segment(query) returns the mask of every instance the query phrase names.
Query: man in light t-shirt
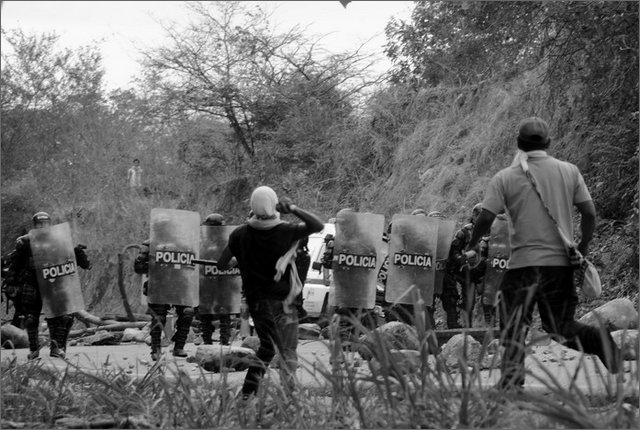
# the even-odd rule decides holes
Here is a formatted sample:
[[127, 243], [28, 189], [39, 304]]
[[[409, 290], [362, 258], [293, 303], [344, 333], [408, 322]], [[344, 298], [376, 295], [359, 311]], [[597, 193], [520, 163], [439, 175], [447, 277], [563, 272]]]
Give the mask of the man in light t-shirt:
[[[566, 339], [565, 345], [574, 349], [581, 348], [585, 353], [596, 354], [612, 374], [619, 371], [620, 351], [607, 331], [582, 324], [574, 320], [578, 298], [574, 284], [573, 273], [564, 243], [552, 218], [551, 214], [566, 237], [573, 238], [573, 206], [581, 215], [581, 239], [576, 248], [585, 256], [595, 228], [596, 210], [581, 173], [575, 165], [559, 160], [545, 153], [550, 142], [547, 123], [538, 117], [525, 118], [520, 124], [517, 140], [519, 151], [512, 165], [500, 171], [491, 179], [482, 204], [483, 209], [476, 222], [467, 250], [475, 250], [480, 238], [488, 232], [496, 215], [505, 211], [513, 226], [510, 239], [511, 251], [508, 267], [500, 287], [502, 298], [500, 325], [505, 339], [499, 387], [503, 389], [522, 389], [525, 381], [525, 338], [532, 319], [533, 308], [537, 304], [544, 330], [551, 334], [559, 335]], [[527, 167], [535, 180], [536, 187], [544, 201], [544, 205], [523, 169]]]
[[133, 166], [128, 169], [127, 179], [129, 186], [132, 190], [139, 190], [141, 187], [141, 178], [143, 170], [140, 166], [140, 162], [137, 158], [133, 160]]

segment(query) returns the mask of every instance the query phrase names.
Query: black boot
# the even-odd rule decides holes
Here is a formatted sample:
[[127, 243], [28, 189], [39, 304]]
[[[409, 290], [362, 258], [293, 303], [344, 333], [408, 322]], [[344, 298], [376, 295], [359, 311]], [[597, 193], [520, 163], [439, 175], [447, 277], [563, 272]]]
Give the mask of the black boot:
[[230, 343], [231, 321], [230, 314], [221, 314], [219, 319], [220, 321], [220, 345], [229, 345]]
[[212, 336], [216, 328], [213, 325], [213, 315], [209, 314], [204, 314], [206, 315], [201, 315], [201, 327], [203, 343], [206, 345], [212, 345]]
[[35, 359], [39, 357], [39, 319], [36, 315], [28, 314], [25, 318], [25, 328], [27, 332], [30, 352], [28, 357], [30, 360]]
[[484, 320], [487, 327], [494, 327], [496, 322], [495, 318], [496, 314], [496, 308], [490, 305], [484, 305], [483, 303], [483, 310]]
[[157, 315], [153, 315], [152, 326], [150, 331], [151, 343], [151, 357], [153, 361], [157, 361], [159, 359], [161, 352], [161, 345], [163, 329], [164, 325], [166, 321], [166, 316], [161, 316]]
[[62, 316], [46, 319], [50, 337], [50, 356], [57, 358], [65, 358], [65, 353], [63, 347], [64, 347], [63, 342], [65, 336], [66, 328], [66, 322]]
[[174, 343], [173, 355], [179, 357], [187, 357], [187, 353], [183, 350], [190, 330], [194, 315], [193, 308], [187, 307], [180, 307], [176, 306], [176, 309], [178, 316], [176, 323], [176, 331], [173, 337]]

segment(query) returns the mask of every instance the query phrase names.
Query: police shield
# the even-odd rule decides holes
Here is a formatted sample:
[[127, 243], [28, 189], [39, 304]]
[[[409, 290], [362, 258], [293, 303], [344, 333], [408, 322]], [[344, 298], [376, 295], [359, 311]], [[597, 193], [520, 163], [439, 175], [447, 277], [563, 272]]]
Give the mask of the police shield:
[[498, 216], [495, 219], [491, 227], [486, 262], [486, 273], [484, 279], [485, 284], [483, 301], [488, 304], [493, 303], [495, 305], [496, 295], [508, 266], [508, 262], [510, 255], [509, 223], [506, 217]]
[[31, 249], [37, 276], [38, 284], [43, 302], [43, 307], [45, 318], [50, 318], [70, 314], [85, 309], [80, 280], [78, 273], [70, 227], [69, 223], [64, 223], [40, 229], [34, 229], [29, 232]]
[[[237, 267], [221, 271], [214, 265], [200, 265], [199, 272], [199, 310], [201, 314], [213, 314], [236, 313], [240, 312], [242, 282], [240, 276], [240, 272]], [[229, 235], [238, 226], [201, 226], [200, 259], [217, 261], [228, 242]]]
[[442, 294], [445, 273], [451, 244], [455, 231], [455, 221], [449, 220], [434, 218], [438, 220], [438, 234], [436, 254], [436, 260], [435, 267], [436, 267], [434, 287], [434, 294]]
[[199, 270], [192, 262], [193, 258], [198, 258], [200, 247], [200, 215], [196, 212], [181, 210], [154, 208], [151, 212], [150, 229], [150, 241], [148, 303], [157, 304], [168, 304], [186, 306], [197, 306], [199, 299]]
[[377, 274], [382, 262], [381, 239], [384, 227], [384, 215], [369, 213], [360, 213], [349, 210], [341, 210], [336, 216], [336, 233], [332, 265], [335, 293], [332, 298], [337, 307], [351, 307], [365, 309], [372, 309], [375, 304], [376, 282]]
[[389, 245], [389, 269], [385, 300], [392, 303], [414, 304], [418, 293], [428, 307], [432, 305], [435, 279], [435, 264], [438, 240], [438, 220], [434, 218], [397, 214], [392, 219], [392, 228]]

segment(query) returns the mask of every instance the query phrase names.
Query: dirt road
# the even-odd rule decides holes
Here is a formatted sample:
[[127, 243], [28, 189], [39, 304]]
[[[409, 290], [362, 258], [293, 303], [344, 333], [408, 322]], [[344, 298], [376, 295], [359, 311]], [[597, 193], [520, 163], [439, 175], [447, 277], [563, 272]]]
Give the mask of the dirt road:
[[[622, 383], [624, 391], [631, 395], [638, 395], [638, 373], [637, 361], [628, 361], [624, 363], [624, 371], [616, 376], [610, 376], [597, 358], [574, 351], [554, 342], [533, 347], [525, 363], [532, 375], [527, 377], [525, 391], [546, 392], [555, 379], [559, 386], [567, 388], [573, 383], [585, 393], [595, 396], [606, 395], [610, 388]], [[69, 346], [66, 360], [49, 357], [49, 348], [41, 349], [39, 361], [43, 366], [88, 372], [101, 374], [105, 369], [113, 371], [120, 369], [133, 377], [143, 378], [155, 364], [150, 358], [150, 347], [142, 343], [131, 343], [115, 346]], [[298, 377], [303, 385], [321, 387], [327, 383], [320, 369], [330, 369], [330, 354], [328, 340], [301, 340], [298, 349], [300, 366], [298, 370]], [[198, 347], [190, 342], [185, 349], [190, 356], [186, 358], [177, 358], [172, 356], [169, 348], [164, 348], [159, 370], [168, 378], [175, 377], [178, 371], [187, 374], [194, 380], [201, 378], [214, 382], [223, 378], [221, 374], [206, 371], [192, 360]], [[15, 359], [19, 365], [27, 363], [28, 349], [7, 350], [0, 350], [0, 358], [3, 363]], [[483, 386], [489, 387], [496, 383], [499, 376], [499, 369], [481, 371], [481, 382]], [[240, 386], [245, 376], [245, 371], [227, 373], [225, 381], [232, 386]], [[370, 373], [367, 363], [360, 360], [357, 354], [351, 353], [347, 358], [353, 363], [360, 362], [357, 371], [362, 374]], [[277, 378], [277, 370], [271, 369], [270, 376]], [[459, 380], [459, 374], [454, 370], [454, 376]], [[234, 345], [240, 346], [240, 341], [236, 341]], [[583, 367], [578, 365], [584, 361]]]

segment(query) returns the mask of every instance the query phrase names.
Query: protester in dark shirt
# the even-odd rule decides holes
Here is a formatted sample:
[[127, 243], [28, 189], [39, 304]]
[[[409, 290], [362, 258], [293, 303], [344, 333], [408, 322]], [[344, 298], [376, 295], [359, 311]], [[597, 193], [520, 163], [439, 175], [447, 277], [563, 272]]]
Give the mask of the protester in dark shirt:
[[[314, 215], [296, 206], [287, 198], [281, 199], [279, 203], [276, 193], [270, 187], [262, 186], [253, 191], [250, 202], [253, 215], [245, 224], [239, 227], [230, 234], [228, 246], [224, 250], [218, 262], [218, 269], [222, 270], [226, 269], [232, 257], [236, 258], [243, 283], [243, 288], [247, 303], [260, 343], [257, 356], [261, 363], [249, 367], [242, 389], [243, 399], [248, 399], [250, 395], [256, 393], [260, 381], [273, 357], [278, 351], [283, 359], [283, 363], [280, 367], [281, 374], [289, 389], [293, 389], [297, 359], [296, 355], [298, 320], [295, 299], [302, 287], [296, 270], [295, 261], [299, 241], [313, 233], [322, 231], [324, 225], [321, 220]], [[304, 223], [291, 223], [280, 220], [280, 213], [297, 215]]]

